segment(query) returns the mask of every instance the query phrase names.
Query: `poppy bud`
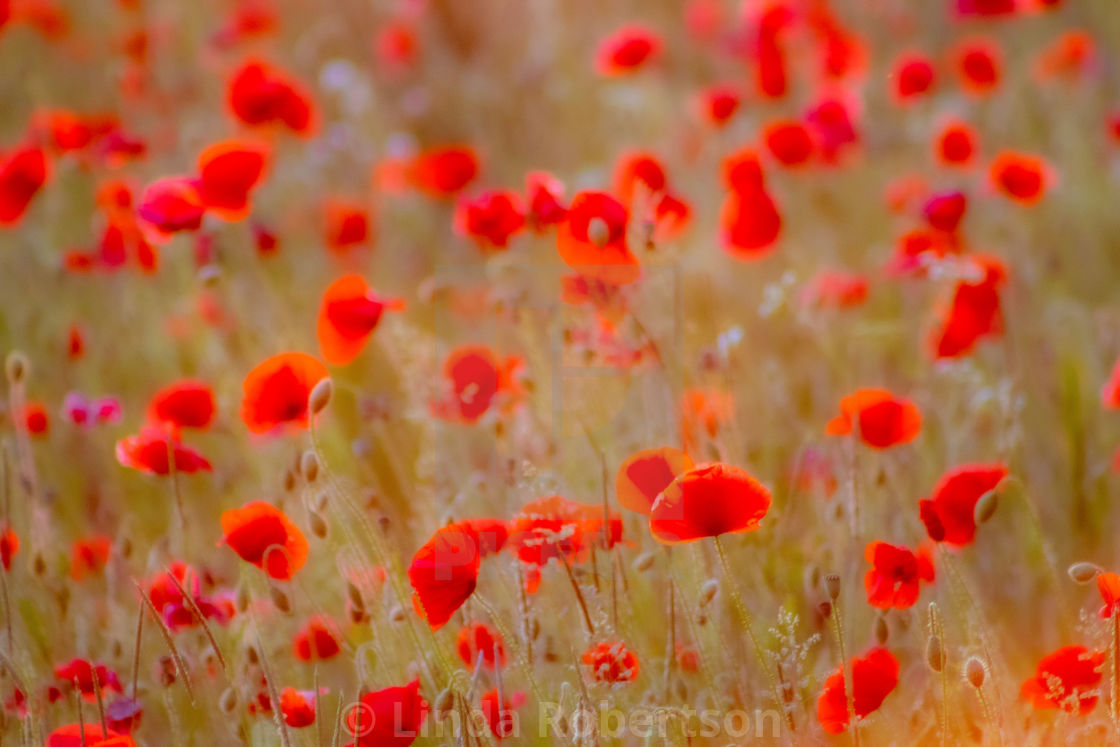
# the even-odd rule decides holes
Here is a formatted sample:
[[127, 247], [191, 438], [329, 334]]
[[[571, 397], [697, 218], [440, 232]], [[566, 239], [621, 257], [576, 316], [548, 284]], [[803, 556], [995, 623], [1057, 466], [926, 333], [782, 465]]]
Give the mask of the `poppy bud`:
[[700, 595], [699, 604], [702, 607], [710, 603], [717, 593], [719, 589], [719, 582], [715, 579], [709, 579], [703, 584]]
[[321, 380], [313, 387], [309, 396], [309, 407], [313, 415], [317, 415], [325, 409], [329, 403], [332, 395], [333, 389], [330, 377]]
[[649, 570], [653, 565], [655, 558], [654, 553], [650, 552], [641, 554], [634, 562], [633, 565], [634, 570], [638, 572], [643, 572]]
[[284, 474], [283, 483], [283, 488], [286, 492], [290, 492], [295, 489], [297, 482], [297, 476], [293, 469], [287, 469]]
[[357, 608], [351, 604], [347, 603], [346, 607], [347, 615], [354, 624], [358, 624], [364, 622], [367, 617], [366, 611], [362, 608]]
[[610, 235], [610, 229], [605, 220], [598, 217], [594, 217], [588, 222], [587, 229], [587, 236], [591, 243], [600, 248], [604, 247], [608, 242]]
[[876, 618], [874, 630], [876, 640], [881, 645], [885, 645], [889, 637], [889, 627], [884, 616], [879, 616]]
[[236, 691], [232, 688], [226, 688], [222, 693], [219, 699], [219, 707], [223, 713], [231, 713], [236, 707], [238, 703], [238, 696]]
[[826, 619], [830, 617], [832, 613], [832, 603], [829, 601], [822, 601], [818, 606], [818, 610], [822, 617]]
[[698, 626], [704, 626], [708, 623], [708, 618], [706, 614], [702, 613], [698, 615], [697, 622]]
[[1078, 562], [1073, 564], [1069, 567], [1067, 572], [1073, 581], [1079, 584], [1087, 584], [1092, 582], [1103, 570], [1098, 566], [1089, 562]]
[[443, 721], [450, 713], [454, 706], [454, 692], [450, 688], [446, 688], [439, 693], [436, 699], [433, 710], [435, 718], [437, 722]]
[[965, 663], [964, 672], [968, 681], [974, 688], [979, 689], [983, 686], [987, 672], [986, 664], [979, 658], [972, 655]]
[[6, 372], [8, 379], [11, 384], [17, 384], [21, 382], [25, 379], [29, 368], [29, 364], [24, 354], [18, 351], [14, 351], [8, 355], [6, 362]]
[[934, 635], [929, 638], [926, 649], [926, 660], [929, 667], [936, 672], [941, 672], [946, 662], [946, 657], [942, 645], [941, 640], [939, 636]]
[[389, 618], [391, 622], [399, 623], [405, 620], [405, 613], [402, 607], [396, 606], [390, 611]]
[[257, 665], [259, 662], [259, 655], [255, 645], [249, 644], [246, 649], [246, 655], [248, 660], [251, 665]]
[[319, 461], [314, 451], [309, 450], [303, 453], [300, 462], [301, 472], [305, 480], [309, 483], [313, 483], [317, 479], [319, 471]]
[[314, 511], [309, 511], [309, 516], [310, 526], [313, 534], [321, 539], [326, 537], [328, 533], [328, 526], [324, 518], [318, 513]]
[[33, 571], [35, 575], [40, 576], [46, 571], [46, 562], [40, 553], [36, 552], [33, 559]]
[[244, 585], [238, 587], [235, 599], [235, 605], [239, 613], [244, 613], [248, 610], [251, 599], [249, 591]]
[[987, 522], [994, 514], [998, 504], [998, 494], [993, 490], [982, 495], [974, 507], [974, 519], [977, 525]]
[[831, 601], [834, 602], [838, 599], [840, 592], [840, 577], [836, 574], [829, 574], [824, 577], [826, 591]]
[[213, 287], [217, 285], [221, 278], [221, 272], [219, 266], [208, 264], [199, 269], [197, 277], [201, 285], [208, 287]]
[[314, 511], [322, 513], [326, 506], [328, 499], [328, 495], [325, 491], [314, 495], [311, 499], [311, 506]]
[[276, 587], [270, 587], [270, 595], [274, 606], [283, 613], [287, 613], [291, 612], [291, 603], [288, 594], [282, 590]]
[[364, 601], [360, 591], [353, 583], [349, 582], [347, 584], [347, 594], [349, 603], [356, 609], [363, 610], [365, 609]]
[[120, 542], [120, 553], [122, 558], [127, 559], [131, 557], [133, 548], [131, 540], [127, 537], [123, 537]]
[[176, 679], [176, 666], [172, 657], [167, 655], [160, 657], [159, 661], [160, 671], [160, 681], [165, 687], [169, 687], [175, 683]]

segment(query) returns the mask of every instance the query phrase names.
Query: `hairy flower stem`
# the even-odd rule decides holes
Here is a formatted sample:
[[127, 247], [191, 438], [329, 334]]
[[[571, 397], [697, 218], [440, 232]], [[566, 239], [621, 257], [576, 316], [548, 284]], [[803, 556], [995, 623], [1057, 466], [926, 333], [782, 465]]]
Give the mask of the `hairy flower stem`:
[[841, 674], [845, 682], [845, 694], [847, 714], [853, 745], [859, 747], [860, 743], [860, 735], [858, 723], [858, 716], [855, 711], [855, 700], [854, 663], [849, 663], [844, 642], [844, 631], [839, 600], [839, 596], [833, 603], [830, 617], [839, 655]]
[[594, 626], [591, 620], [585, 599], [568, 561], [562, 551], [559, 555], [580, 607], [588, 634], [593, 636], [595, 632]]
[[778, 707], [782, 709], [791, 732], [796, 730], [792, 712], [786, 709], [776, 675], [766, 659], [765, 653], [760, 644], [754, 632], [750, 615], [739, 592], [734, 575], [719, 536], [714, 536], [714, 541], [726, 580], [726, 585], [741, 623], [752, 645], [760, 666], [766, 677]]

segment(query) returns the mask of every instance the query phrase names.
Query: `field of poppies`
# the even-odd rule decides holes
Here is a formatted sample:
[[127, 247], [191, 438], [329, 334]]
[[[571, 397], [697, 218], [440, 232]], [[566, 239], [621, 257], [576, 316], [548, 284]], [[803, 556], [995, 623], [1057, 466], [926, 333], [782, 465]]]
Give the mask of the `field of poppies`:
[[0, 0], [0, 341], [6, 394], [0, 403], [0, 744], [64, 747], [527, 745], [1100, 745], [1120, 742], [1120, 403], [1120, 9], [1114, 0]]

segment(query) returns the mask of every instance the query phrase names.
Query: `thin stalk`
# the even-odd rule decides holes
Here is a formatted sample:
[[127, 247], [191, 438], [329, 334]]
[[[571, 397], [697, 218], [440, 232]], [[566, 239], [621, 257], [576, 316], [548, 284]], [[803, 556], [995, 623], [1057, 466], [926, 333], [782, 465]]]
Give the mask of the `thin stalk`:
[[748, 636], [758, 660], [759, 665], [766, 677], [778, 707], [782, 709], [791, 731], [795, 731], [795, 725], [792, 712], [785, 708], [780, 689], [775, 675], [768, 663], [764, 652], [754, 632], [751, 617], [741, 597], [728, 558], [718, 535], [713, 538], [719, 559], [722, 566], [727, 583], [727, 587], [741, 624]]
[[140, 654], [142, 635], [144, 614], [145, 610], [142, 604], [138, 611], [138, 615], [136, 628], [134, 654], [132, 670], [131, 689], [132, 699], [136, 701], [138, 694], [138, 680], [140, 660]]
[[183, 659], [178, 650], [170, 633], [159, 614], [139, 583], [134, 581], [135, 586], [139, 592], [144, 605], [155, 619], [166, 644], [172, 656], [192, 704], [196, 703], [190, 676]]
[[562, 551], [559, 555], [579, 604], [587, 631], [589, 635], [594, 635], [595, 629], [590, 617], [586, 603], [581, 590], [568, 561]]
[[844, 633], [838, 596], [837, 599], [832, 601], [831, 619], [834, 636], [837, 644], [840, 661], [840, 670], [845, 683], [845, 690], [847, 717], [854, 747], [860, 747], [860, 736], [854, 702], [854, 663], [849, 663], [844, 643]]
[[91, 671], [92, 683], [95, 693], [98, 710], [99, 720], [103, 736], [108, 736], [108, 730], [104, 704], [101, 688], [101, 684], [97, 672], [96, 666], [91, 666]]

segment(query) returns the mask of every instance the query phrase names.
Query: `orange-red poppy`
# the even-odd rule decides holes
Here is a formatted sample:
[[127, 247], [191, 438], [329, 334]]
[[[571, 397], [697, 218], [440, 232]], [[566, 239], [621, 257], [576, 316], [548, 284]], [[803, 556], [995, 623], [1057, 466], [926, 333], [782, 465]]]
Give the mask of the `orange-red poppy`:
[[640, 671], [640, 664], [636, 654], [620, 641], [599, 642], [591, 646], [582, 656], [582, 662], [588, 669], [593, 680], [610, 684], [618, 684], [636, 681]]
[[283, 425], [291, 424], [305, 429], [309, 422], [308, 399], [311, 391], [318, 382], [329, 377], [327, 369], [319, 360], [305, 353], [291, 352], [274, 355], [259, 364], [247, 374], [243, 382], [242, 419], [251, 432], [265, 433]]
[[584, 191], [574, 196], [568, 210], [567, 219], [557, 226], [557, 249], [562, 260], [581, 274], [616, 285], [626, 285], [639, 279], [641, 272], [639, 261], [631, 252], [628, 242], [629, 213], [624, 205], [608, 193], [597, 191]]
[[305, 565], [310, 547], [303, 533], [283, 511], [264, 501], [251, 501], [238, 508], [225, 511], [221, 517], [221, 524], [224, 535], [223, 541], [243, 560], [263, 570], [269, 577], [280, 580], [288, 580]]
[[908, 547], [891, 545], [880, 541], [873, 541], [865, 547], [865, 560], [873, 565], [864, 578], [868, 602], [871, 606], [884, 609], [889, 608], [905, 609], [913, 606], [918, 599], [921, 581], [932, 583], [935, 579], [934, 565], [928, 548], [920, 548], [914, 553]]
[[1009, 474], [1007, 467], [999, 463], [986, 464], [964, 464], [947, 471], [936, 484], [930, 498], [919, 501], [920, 515], [931, 540], [963, 547], [973, 541], [977, 528], [974, 512], [977, 502], [987, 493], [997, 489]]
[[651, 509], [649, 523], [650, 530], [655, 539], [666, 544], [678, 544], [729, 533], [743, 533], [756, 530], [770, 508], [771, 502], [771, 491], [747, 472], [739, 467], [717, 462], [699, 465], [677, 476], [658, 496]]
[[641, 450], [627, 458], [619, 468], [616, 478], [616, 492], [619, 502], [623, 507], [648, 516], [657, 497], [676, 477], [694, 466], [693, 460], [684, 452], [672, 447], [660, 447]]
[[848, 435], [858, 423], [858, 437], [866, 444], [874, 448], [885, 449], [912, 442], [921, 431], [922, 419], [920, 411], [910, 400], [896, 396], [887, 390], [880, 388], [863, 388], [841, 398], [840, 414], [827, 423], [826, 430], [827, 435]]
[[[875, 647], [862, 657], [853, 657], [850, 667], [853, 683], [852, 709], [857, 719], [861, 720], [880, 708], [884, 700], [897, 687], [900, 667], [896, 658], [885, 648]], [[849, 704], [845, 681], [846, 673], [844, 668], [838, 668], [829, 675], [817, 703], [817, 717], [825, 731], [832, 734], [839, 734], [847, 729], [850, 719]]]
[[1021, 696], [1032, 703], [1036, 709], [1059, 709], [1082, 716], [1089, 714], [1095, 707], [1098, 701], [1106, 653], [1091, 651], [1081, 644], [1063, 647], [1043, 658], [1038, 664], [1035, 675], [1025, 680], [1020, 690]]
[[478, 535], [469, 527], [462, 524], [453, 524], [441, 528], [414, 554], [408, 570], [409, 581], [414, 591], [413, 604], [418, 615], [428, 623], [432, 630], [440, 629], [473, 593], [476, 587], [481, 558]]
[[212, 389], [208, 383], [195, 379], [184, 379], [170, 384], [153, 395], [148, 405], [148, 416], [152, 421], [166, 424], [180, 428], [190, 428], [205, 429], [212, 423], [216, 409], [215, 397]]
[[360, 275], [348, 274], [334, 281], [323, 294], [317, 322], [317, 335], [324, 360], [333, 365], [346, 365], [355, 359], [361, 352], [380, 321], [384, 312], [404, 310], [404, 302], [397, 299], [383, 299], [374, 294]]
[[249, 140], [228, 140], [215, 143], [204, 149], [198, 157], [198, 174], [197, 191], [204, 207], [228, 221], [240, 221], [249, 216], [251, 193], [265, 175], [270, 157], [270, 149], [264, 142]]

